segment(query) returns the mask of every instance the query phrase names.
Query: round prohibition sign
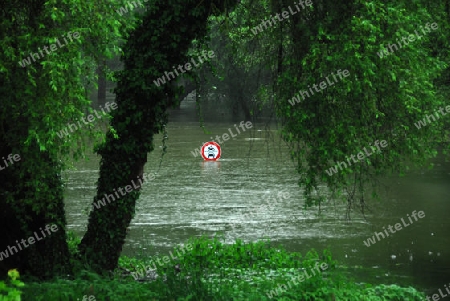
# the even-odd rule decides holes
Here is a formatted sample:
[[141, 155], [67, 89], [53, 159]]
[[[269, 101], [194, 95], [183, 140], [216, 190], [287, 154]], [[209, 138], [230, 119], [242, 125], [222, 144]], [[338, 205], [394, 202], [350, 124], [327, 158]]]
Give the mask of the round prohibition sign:
[[202, 146], [201, 150], [201, 154], [204, 160], [209, 161], [214, 161], [220, 158], [221, 154], [221, 150], [220, 145], [215, 142], [214, 142], [210, 141], [212, 142], [207, 142]]

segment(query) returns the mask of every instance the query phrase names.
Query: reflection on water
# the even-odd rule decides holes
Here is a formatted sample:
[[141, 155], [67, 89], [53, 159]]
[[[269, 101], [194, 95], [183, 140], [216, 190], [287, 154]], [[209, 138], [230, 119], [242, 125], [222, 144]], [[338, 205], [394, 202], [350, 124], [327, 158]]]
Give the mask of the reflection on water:
[[[194, 157], [190, 152], [209, 139], [210, 134], [204, 134], [197, 123], [171, 123], [168, 127], [168, 148], [160, 168], [161, 148], [156, 145], [156, 151], [149, 155], [145, 173], [155, 173], [155, 180], [144, 184], [135, 217], [132, 221], [123, 254], [131, 255], [163, 253], [193, 236], [222, 234], [228, 243], [238, 238], [250, 241], [268, 238], [282, 244], [288, 249], [304, 253], [311, 248], [319, 250], [328, 247], [339, 262], [350, 267], [361, 266], [369, 269], [349, 271], [360, 282], [406, 283], [430, 289], [442, 287], [444, 283], [450, 282], [450, 240], [449, 236], [450, 224], [447, 215], [450, 208], [449, 197], [450, 164], [441, 158], [436, 160], [437, 166], [433, 170], [414, 171], [404, 178], [393, 177], [385, 178], [381, 202], [371, 201], [371, 210], [366, 220], [357, 213], [353, 213], [351, 222], [346, 220], [344, 206], [339, 201], [329, 200], [322, 206], [322, 215], [318, 215], [317, 209], [303, 210], [302, 192], [297, 185], [298, 176], [284, 143], [277, 138], [276, 131], [267, 132], [257, 126], [222, 144], [222, 157], [216, 162], [205, 162], [199, 157]], [[90, 161], [76, 163], [78, 170], [64, 173], [67, 181], [66, 196], [66, 206], [69, 228], [82, 235], [87, 225], [87, 211], [95, 193], [95, 185], [98, 175], [98, 157], [92, 155]], [[389, 225], [393, 225], [414, 210], [425, 212], [425, 217], [369, 247], [362, 242]], [[290, 197], [279, 202], [274, 206], [262, 208], [260, 204], [270, 196], [275, 196], [280, 192], [289, 192]], [[213, 135], [224, 133], [231, 124], [209, 126]], [[161, 142], [161, 136], [154, 139]]]

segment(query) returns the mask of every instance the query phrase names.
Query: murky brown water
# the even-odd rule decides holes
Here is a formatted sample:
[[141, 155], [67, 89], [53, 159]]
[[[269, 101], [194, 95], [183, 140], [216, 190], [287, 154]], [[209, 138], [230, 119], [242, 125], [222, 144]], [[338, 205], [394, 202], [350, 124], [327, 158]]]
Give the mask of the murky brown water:
[[[351, 269], [351, 275], [360, 281], [403, 284], [407, 283], [430, 290], [441, 288], [450, 281], [450, 222], [448, 216], [450, 205], [450, 164], [441, 157], [435, 160], [437, 166], [432, 170], [412, 171], [405, 178], [391, 177], [382, 180], [387, 186], [382, 189], [383, 199], [379, 202], [371, 202], [372, 212], [367, 215], [367, 222], [355, 211], [350, 222], [346, 220], [344, 207], [338, 202], [331, 200], [322, 207], [323, 211], [320, 217], [316, 208], [303, 210], [302, 190], [296, 185], [298, 176], [284, 144], [279, 138], [275, 129], [268, 131], [256, 124], [253, 128], [222, 144], [222, 158], [217, 162], [204, 163], [200, 157], [195, 157], [190, 153], [212, 137], [228, 132], [228, 128], [234, 128], [233, 123], [214, 124], [208, 128], [213, 134], [204, 134], [198, 122], [171, 122], [168, 127], [168, 150], [159, 169], [161, 154], [161, 136], [157, 136], [156, 151], [149, 155], [145, 173], [156, 173], [156, 179], [144, 185], [123, 253], [127, 255], [133, 255], [163, 253], [193, 236], [223, 232], [228, 243], [237, 238], [251, 241], [267, 238], [280, 243], [288, 249], [304, 253], [311, 248], [318, 250], [328, 247], [339, 262], [350, 267], [362, 266], [366, 269]], [[92, 155], [90, 162], [77, 162], [77, 170], [67, 172], [66, 206], [69, 228], [82, 236], [87, 226], [87, 211], [95, 193], [95, 185], [98, 175], [98, 158]], [[363, 244], [364, 240], [386, 227], [406, 219], [414, 211], [425, 211], [425, 217], [369, 247]], [[269, 197], [276, 198], [279, 192], [289, 192], [290, 198], [281, 200], [275, 207], [263, 210], [258, 209], [261, 202]]]

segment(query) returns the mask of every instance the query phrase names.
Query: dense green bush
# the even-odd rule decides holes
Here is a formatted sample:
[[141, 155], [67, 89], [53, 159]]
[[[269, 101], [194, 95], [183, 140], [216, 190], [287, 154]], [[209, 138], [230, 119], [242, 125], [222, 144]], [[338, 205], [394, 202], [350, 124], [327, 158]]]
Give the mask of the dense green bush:
[[[24, 290], [24, 300], [46, 301], [51, 300], [71, 301], [82, 300], [84, 295], [95, 296], [96, 300], [181, 300], [295, 300], [307, 301], [318, 300], [367, 300], [371, 301], [382, 300], [394, 301], [407, 300], [422, 300], [424, 295], [413, 288], [403, 288], [396, 285], [384, 285], [374, 286], [367, 284], [357, 284], [343, 275], [327, 250], [320, 254], [312, 249], [304, 256], [296, 252], [288, 252], [281, 248], [272, 247], [269, 242], [245, 243], [239, 240], [229, 245], [223, 243], [218, 239], [196, 238], [189, 241], [192, 246], [192, 251], [182, 254], [176, 259], [162, 265], [156, 265], [158, 277], [153, 281], [143, 282], [135, 281], [133, 277], [122, 274], [126, 271], [140, 273], [152, 258], [139, 259], [124, 257], [119, 261], [120, 267], [115, 274], [108, 277], [85, 271], [77, 274], [74, 280], [60, 279], [44, 283], [28, 283]], [[311, 276], [295, 284], [292, 279], [304, 275], [305, 271]], [[316, 268], [321, 264], [326, 264], [327, 268], [323, 270]], [[280, 291], [280, 287], [287, 288]], [[311, 273], [314, 268], [317, 272]]]
[[24, 287], [24, 283], [19, 280], [18, 281], [19, 276], [19, 272], [16, 270], [12, 270], [8, 271], [8, 273], [9, 278], [6, 282], [0, 281], [0, 301], [20, 301], [22, 292], [16, 288]]

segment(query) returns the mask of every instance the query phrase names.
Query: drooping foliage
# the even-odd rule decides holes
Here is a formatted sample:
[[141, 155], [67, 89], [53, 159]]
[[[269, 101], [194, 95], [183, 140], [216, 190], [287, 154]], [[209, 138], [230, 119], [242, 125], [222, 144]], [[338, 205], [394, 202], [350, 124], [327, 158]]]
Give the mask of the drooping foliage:
[[[208, 97], [202, 97], [197, 100], [203, 111], [208, 108], [208, 104], [215, 108], [213, 114], [217, 113], [217, 105], [222, 105], [221, 110], [230, 112], [234, 121], [245, 119], [259, 122], [263, 120], [270, 120], [266, 117], [275, 117], [272, 90], [272, 81], [276, 71], [273, 67], [273, 61], [277, 59], [277, 47], [271, 32], [267, 35], [255, 35], [251, 29], [261, 22], [261, 17], [271, 13], [267, 1], [243, 1], [228, 15], [221, 15], [211, 18], [210, 44], [212, 49], [217, 53], [218, 59], [214, 61], [214, 73], [208, 72], [200, 86], [201, 90]], [[272, 123], [275, 118], [271, 118]]]
[[[415, 123], [447, 104], [434, 83], [448, 66], [448, 57], [443, 50], [438, 56], [433, 50], [435, 41], [443, 41], [448, 32], [448, 15], [437, 13], [437, 8], [428, 11], [420, 1], [409, 2], [395, 1], [352, 1], [344, 3], [325, 0], [313, 2], [312, 7], [290, 17], [286, 33], [291, 41], [283, 45], [283, 71], [277, 81], [277, 101], [278, 113], [283, 122], [283, 137], [292, 146], [292, 156], [297, 163], [300, 176], [299, 185], [304, 189], [309, 205], [320, 203], [325, 197], [325, 190], [318, 191], [321, 183], [326, 183], [331, 192], [343, 193], [351, 209], [354, 203], [364, 212], [367, 197], [366, 184], [375, 184], [377, 175], [393, 173], [404, 173], [411, 164], [422, 163], [436, 154], [436, 146], [445, 139], [442, 133], [444, 124], [441, 119], [426, 128], [416, 129]], [[422, 37], [397, 50], [382, 58], [377, 54], [402, 38], [415, 34], [416, 29]], [[385, 140], [389, 146], [374, 154], [371, 147], [378, 141]], [[332, 74], [345, 69], [349, 71], [349, 76], [335, 82]], [[373, 154], [360, 160], [350, 159], [361, 151], [365, 154], [364, 147]], [[422, 27], [435, 22], [439, 28], [423, 34]], [[330, 174], [330, 168], [344, 161], [337, 173]], [[320, 87], [320, 92], [312, 87], [324, 81], [327, 83], [326, 88]], [[333, 85], [328, 84], [326, 77], [333, 81]], [[299, 91], [306, 91], [309, 95], [301, 95]], [[294, 101], [293, 97], [299, 97], [300, 101]]]
[[[218, 16], [216, 31], [225, 36], [227, 48], [233, 55], [228, 60], [220, 61], [222, 74], [232, 69], [225, 80], [239, 92], [239, 84], [232, 83], [235, 75], [240, 82], [252, 82], [245, 75], [253, 79], [262, 74], [264, 78], [254, 99], [261, 106], [273, 102], [283, 127], [282, 136], [290, 146], [300, 176], [299, 187], [304, 190], [308, 205], [317, 204], [328, 198], [330, 190], [334, 197], [342, 195], [348, 203], [349, 211], [356, 206], [364, 212], [367, 204], [367, 192], [370, 185], [377, 191], [377, 176], [391, 173], [402, 174], [413, 166], [423, 164], [436, 154], [439, 146], [445, 139], [449, 121], [442, 116], [425, 128], [417, 129], [415, 124], [440, 108], [445, 110], [449, 84], [448, 51], [449, 1], [438, 1], [432, 4], [426, 1], [352, 1], [343, 3], [329, 0], [311, 1], [312, 5], [296, 5], [288, 1], [258, 1], [248, 0], [243, 2], [227, 21]], [[388, 146], [374, 155], [371, 147], [377, 141], [385, 140]], [[407, 40], [417, 30], [420, 36], [406, 46], [397, 46], [404, 36]], [[372, 154], [360, 160], [355, 156], [362, 151], [365, 155], [364, 147]], [[379, 57], [393, 43], [394, 53]], [[347, 69], [350, 75], [341, 80], [337, 74]], [[338, 172], [329, 174], [340, 162], [344, 162]], [[439, 28], [431, 30], [433, 22]], [[319, 87], [321, 82], [327, 86], [323, 89]], [[284, 11], [287, 18], [280, 17]], [[330, 188], [318, 190], [320, 186]], [[250, 90], [247, 83], [245, 92]]]
[[[424, 164], [430, 158], [436, 155], [438, 147], [445, 139], [449, 121], [436, 115], [436, 111], [447, 106], [445, 102], [449, 87], [448, 48], [449, 1], [437, 1], [432, 4], [426, 1], [352, 1], [343, 3], [327, 0], [311, 1], [312, 6], [291, 3], [287, 1], [256, 1], [248, 0], [241, 3], [231, 26], [219, 19], [220, 28], [227, 36], [227, 45], [234, 55], [228, 64], [238, 66], [232, 74], [244, 74], [255, 78], [251, 65], [265, 66], [266, 70], [256, 72], [270, 77], [273, 85], [268, 85], [263, 81], [255, 100], [260, 105], [273, 101], [283, 127], [282, 134], [285, 141], [289, 144], [300, 175], [299, 186], [304, 190], [308, 205], [317, 204], [326, 199], [329, 191], [335, 196], [342, 195], [348, 201], [349, 211], [354, 205], [364, 212], [366, 205], [368, 185], [372, 185], [376, 192], [377, 176], [391, 173], [402, 174], [414, 165]], [[377, 141], [385, 140], [388, 145], [382, 152], [368, 156], [361, 160], [355, 156], [365, 148], [373, 154], [371, 147]], [[414, 124], [432, 114], [438, 119], [432, 125], [418, 130]], [[409, 39], [411, 34], [417, 37], [402, 48], [402, 38]], [[346, 69], [351, 74], [340, 81], [337, 71], [341, 73]], [[393, 44], [394, 53], [380, 57]], [[329, 174], [340, 162], [344, 162], [338, 172]], [[317, 190], [323, 183], [330, 189]], [[327, 86], [323, 89], [318, 86], [321, 82]], [[287, 18], [280, 17], [284, 11]], [[333, 82], [328, 84], [326, 77]]]

